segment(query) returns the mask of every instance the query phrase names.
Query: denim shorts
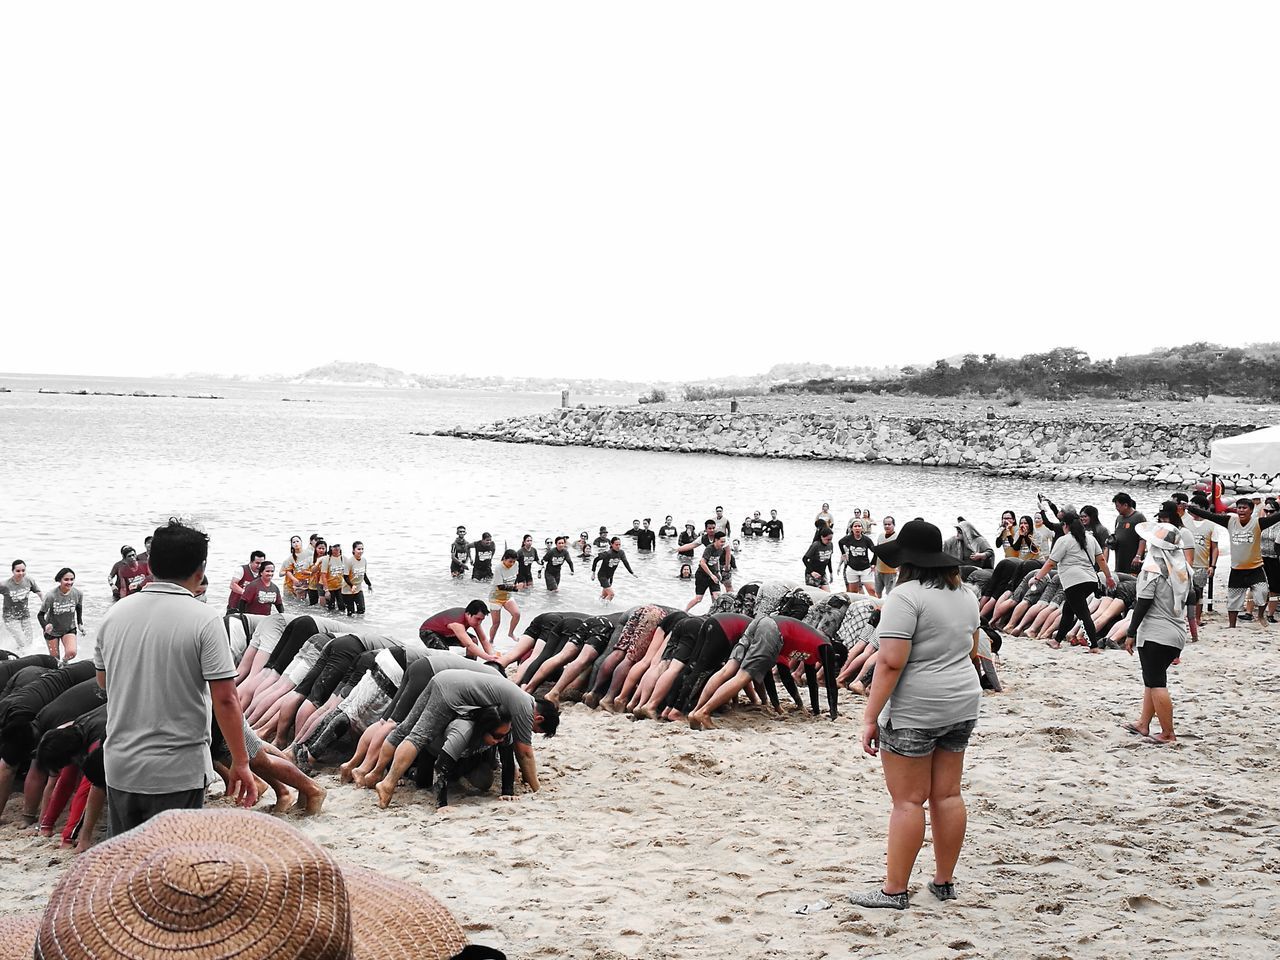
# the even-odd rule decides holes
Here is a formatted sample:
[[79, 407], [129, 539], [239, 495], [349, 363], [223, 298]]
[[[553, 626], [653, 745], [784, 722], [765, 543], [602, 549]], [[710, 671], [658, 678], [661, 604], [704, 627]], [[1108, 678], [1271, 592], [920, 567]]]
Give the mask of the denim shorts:
[[879, 726], [879, 747], [897, 755], [914, 758], [927, 756], [940, 749], [950, 752], [964, 752], [976, 724], [976, 719], [936, 728], [894, 728], [891, 722]]

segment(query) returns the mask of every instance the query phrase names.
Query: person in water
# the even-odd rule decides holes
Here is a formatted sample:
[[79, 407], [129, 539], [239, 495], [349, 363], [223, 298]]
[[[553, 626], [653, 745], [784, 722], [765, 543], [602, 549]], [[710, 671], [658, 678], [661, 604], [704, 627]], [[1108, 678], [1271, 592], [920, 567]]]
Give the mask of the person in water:
[[130, 547], [118, 568], [118, 589], [120, 598], [139, 591], [151, 579], [149, 567], [138, 559], [137, 553]]
[[669, 539], [678, 535], [678, 531], [673, 522], [673, 517], [669, 515], [665, 517], [663, 526], [659, 528], [658, 536], [663, 539]]
[[239, 598], [238, 612], [253, 615], [269, 615], [273, 607], [278, 613], [283, 613], [283, 593], [278, 584], [274, 583], [275, 564], [265, 559], [259, 566], [259, 576], [247, 585]]
[[802, 558], [805, 574], [805, 583], [810, 586], [823, 587], [828, 583], [832, 572], [831, 560], [834, 550], [832, 543], [833, 532], [829, 526], [823, 526], [818, 530], [819, 538], [812, 543]]
[[[230, 593], [227, 603], [227, 612], [237, 612], [239, 608], [239, 601], [247, 585], [257, 578], [260, 565], [266, 558], [265, 551], [255, 550], [251, 552], [248, 563], [241, 566], [240, 571], [230, 580]], [[132, 548], [123, 548], [127, 550]]]
[[46, 639], [49, 655], [66, 663], [74, 660], [77, 652], [77, 634], [83, 633], [83, 598], [80, 590], [74, 587], [76, 574], [70, 567], [64, 567], [56, 575], [55, 588], [45, 595], [37, 617]]
[[770, 510], [770, 520], [765, 523], [765, 533], [769, 539], [780, 540], [784, 539], [784, 525], [782, 521], [778, 519], [778, 515], [777, 510]]
[[496, 546], [490, 533], [486, 531], [481, 534], [481, 539], [470, 545], [473, 555], [472, 579], [476, 581], [488, 581], [493, 579], [492, 560], [496, 553]]
[[567, 565], [571, 574], [574, 575], [574, 565], [567, 547], [567, 537], [562, 535], [555, 538], [553, 550], [549, 548], [542, 558], [542, 562], [544, 570], [544, 582], [547, 590], [554, 593], [559, 589], [563, 566]]
[[651, 522], [649, 518], [645, 518], [640, 528], [635, 530], [633, 534], [635, 538], [637, 550], [643, 552], [649, 552], [653, 551], [656, 545], [656, 534], [650, 527]]
[[308, 570], [307, 583], [307, 594], [309, 606], [318, 606], [320, 597], [322, 579], [321, 572], [322, 565], [328, 554], [328, 544], [323, 538], [317, 537], [312, 544], [313, 556], [311, 564]]
[[694, 595], [685, 608], [686, 612], [701, 602], [705, 594], [710, 591], [713, 604], [718, 600], [722, 589], [722, 582], [728, 569], [729, 559], [729, 552], [725, 545], [726, 534], [722, 531], [714, 530], [711, 544], [705, 547], [699, 560], [694, 580]]
[[352, 554], [345, 564], [340, 598], [341, 608], [350, 617], [356, 614], [365, 615], [365, 602], [364, 589], [366, 585], [372, 593], [373, 586], [367, 575], [367, 562], [364, 557], [364, 545], [362, 541], [355, 541], [352, 545]]
[[616, 570], [619, 564], [623, 565], [632, 576], [637, 576], [630, 565], [622, 545], [620, 537], [615, 536], [609, 542], [609, 549], [595, 558], [592, 565], [592, 572], [596, 575], [601, 588], [601, 600], [607, 602], [614, 598], [613, 581]]
[[518, 572], [516, 581], [517, 589], [523, 590], [533, 585], [534, 573], [534, 564], [541, 566], [542, 562], [541, 558], [533, 544], [533, 537], [529, 534], [525, 534], [522, 539], [521, 547], [517, 551]]
[[309, 562], [306, 557], [301, 538], [295, 535], [290, 540], [289, 553], [282, 571], [284, 579], [284, 590], [296, 599], [305, 599], [307, 587], [307, 570], [309, 566]]
[[450, 545], [450, 568], [451, 576], [455, 579], [462, 577], [470, 565], [471, 549], [471, 543], [466, 539], [466, 526], [457, 526], [456, 531], [456, 536]]
[[521, 619], [521, 614], [514, 597], [520, 588], [520, 568], [517, 550], [507, 549], [504, 553], [494, 572], [494, 583], [490, 598], [492, 620], [490, 634], [496, 639], [500, 626], [502, 609], [505, 609], [511, 616], [508, 633], [510, 639], [515, 641], [515, 630]]
[[20, 650], [33, 643], [33, 632], [29, 611], [29, 597], [34, 593], [38, 599], [43, 600], [43, 595], [33, 580], [27, 576], [27, 569], [24, 560], [18, 559], [11, 563], [11, 578], [0, 585], [0, 595], [3, 601], [3, 615], [4, 625]]
[[462, 647], [468, 657], [488, 661], [496, 661], [501, 658], [494, 653], [484, 628], [484, 620], [491, 614], [488, 607], [482, 600], [473, 600], [465, 607], [455, 607], [438, 612], [423, 622], [419, 630], [419, 637], [429, 649], [447, 650], [451, 647]]

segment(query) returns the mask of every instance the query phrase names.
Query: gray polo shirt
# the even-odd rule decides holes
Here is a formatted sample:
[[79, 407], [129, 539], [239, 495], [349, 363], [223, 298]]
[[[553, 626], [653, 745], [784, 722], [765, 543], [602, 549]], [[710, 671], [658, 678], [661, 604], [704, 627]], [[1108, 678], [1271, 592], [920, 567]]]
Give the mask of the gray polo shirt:
[[169, 582], [153, 582], [115, 604], [98, 627], [94, 667], [103, 671], [110, 704], [104, 760], [107, 785], [113, 789], [142, 794], [164, 794], [203, 788], [212, 774], [209, 754], [211, 709], [207, 682], [234, 678], [236, 674], [220, 611], [197, 601], [189, 591]]
[[484, 673], [450, 669], [434, 677], [428, 687], [446, 708], [455, 716], [467, 718], [477, 710], [486, 706], [505, 707], [512, 717], [512, 732], [516, 743], [532, 744], [534, 698], [507, 679], [501, 677], [491, 668], [483, 668]]

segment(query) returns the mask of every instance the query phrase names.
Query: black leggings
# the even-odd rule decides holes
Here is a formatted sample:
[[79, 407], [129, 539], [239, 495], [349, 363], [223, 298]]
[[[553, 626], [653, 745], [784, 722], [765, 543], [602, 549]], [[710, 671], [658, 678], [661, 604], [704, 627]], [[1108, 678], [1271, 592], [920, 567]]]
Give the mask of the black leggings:
[[336, 637], [325, 649], [317, 665], [319, 671], [308, 692], [308, 699], [314, 704], [318, 706], [326, 702], [346, 676], [360, 656], [366, 652], [362, 640], [352, 635]]
[[733, 648], [719, 623], [709, 618], [701, 627], [689, 664], [685, 668], [663, 704], [662, 708], [675, 707], [686, 714], [695, 707], [707, 680], [726, 663]]
[[1144, 642], [1137, 650], [1139, 657], [1144, 688], [1156, 689], [1167, 687], [1167, 669], [1180, 654], [1180, 649], [1153, 642]]
[[1095, 649], [1098, 645], [1098, 636], [1088, 606], [1089, 599], [1094, 596], [1095, 582], [1087, 582], [1064, 589], [1063, 613], [1056, 634], [1056, 641], [1061, 643], [1077, 619], [1082, 623], [1089, 640], [1089, 646]]
[[[551, 637], [547, 638], [541, 651], [526, 666], [522, 675], [525, 682], [530, 681], [547, 661], [562, 652], [569, 641], [566, 637], [560, 636], [557, 630]], [[562, 671], [556, 670], [543, 681], [554, 683]]]
[[310, 616], [301, 616], [287, 624], [278, 643], [268, 658], [265, 668], [281, 673], [298, 653], [304, 643], [319, 632], [315, 619]]
[[339, 603], [340, 607], [349, 617], [357, 613], [363, 615], [365, 612], [365, 597], [363, 591], [351, 594], [339, 594]]
[[1025, 561], [1018, 558], [1007, 558], [1000, 561], [982, 592], [982, 596], [998, 599], [1004, 591], [1011, 590], [1017, 586], [1028, 572], [1039, 568], [1041, 564], [1036, 561]]
[[410, 664], [404, 672], [402, 680], [394, 698], [382, 714], [382, 719], [391, 720], [398, 724], [404, 720], [412, 710], [418, 698], [434, 676], [435, 670], [429, 657], [423, 657]]

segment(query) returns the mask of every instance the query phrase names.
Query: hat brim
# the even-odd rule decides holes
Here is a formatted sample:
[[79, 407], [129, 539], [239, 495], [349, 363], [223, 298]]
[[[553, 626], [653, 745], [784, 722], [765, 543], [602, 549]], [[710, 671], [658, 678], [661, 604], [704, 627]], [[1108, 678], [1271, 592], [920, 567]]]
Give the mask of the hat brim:
[[35, 946], [42, 920], [42, 914], [38, 912], [0, 916], [0, 960], [29, 960], [33, 957]]
[[389, 878], [370, 869], [343, 865], [343, 873], [352, 915], [354, 960], [450, 960], [464, 953], [468, 945], [467, 937], [459, 924], [440, 902], [419, 887]]
[[1152, 548], [1170, 552], [1182, 549], [1181, 543], [1173, 544], [1162, 538], [1156, 536], [1158, 528], [1167, 525], [1154, 521], [1144, 521], [1134, 526], [1134, 532]]
[[920, 568], [941, 568], [958, 567], [962, 565], [961, 561], [954, 556], [945, 552], [923, 552], [911, 550], [897, 539], [877, 546], [873, 550], [874, 554], [888, 565], [895, 568], [906, 564]]

